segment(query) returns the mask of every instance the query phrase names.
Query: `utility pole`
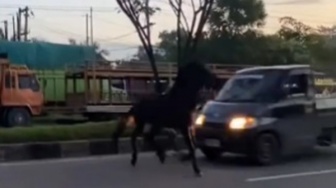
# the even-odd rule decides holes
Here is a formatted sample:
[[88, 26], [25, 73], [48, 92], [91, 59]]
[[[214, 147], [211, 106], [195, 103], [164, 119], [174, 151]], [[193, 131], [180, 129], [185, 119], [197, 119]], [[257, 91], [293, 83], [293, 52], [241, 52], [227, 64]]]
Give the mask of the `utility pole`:
[[16, 29], [15, 16], [12, 16], [13, 32], [13, 35], [12, 40], [15, 41], [16, 41], [16, 37], [17, 39], [16, 34]]
[[94, 44], [93, 39], [93, 10], [91, 6], [90, 9], [90, 31], [91, 41], [91, 45], [93, 45]]
[[22, 33], [24, 36], [24, 41], [27, 41], [28, 39], [28, 19], [29, 15], [28, 11], [29, 13], [29, 9], [27, 6], [23, 9], [25, 21], [24, 26], [24, 33]]
[[[19, 8], [18, 12], [17, 13], [17, 34], [16, 32], [17, 40], [20, 41], [21, 41], [21, 37], [23, 34], [24, 38], [24, 41], [27, 41], [28, 39], [28, 24], [29, 12], [30, 10], [28, 6], [24, 7], [26, 8]], [[23, 33], [22, 30], [22, 17], [21, 17], [23, 13], [24, 18], [24, 24]]]
[[4, 32], [5, 40], [8, 40], [9, 39], [8, 34], [8, 22], [6, 19], [4, 22]]
[[5, 38], [4, 33], [2, 28], [0, 26], [0, 40], [5, 40]]
[[85, 23], [86, 31], [86, 44], [88, 47], [89, 43], [89, 15], [87, 14], [85, 14], [86, 24]]
[[17, 41], [21, 41], [21, 18], [22, 10], [20, 7], [17, 13]]

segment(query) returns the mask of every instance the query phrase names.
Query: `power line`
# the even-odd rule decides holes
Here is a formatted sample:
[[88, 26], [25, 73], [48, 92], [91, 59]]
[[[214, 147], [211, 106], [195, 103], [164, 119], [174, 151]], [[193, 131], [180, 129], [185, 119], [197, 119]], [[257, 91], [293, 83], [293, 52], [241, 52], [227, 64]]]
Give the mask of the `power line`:
[[[47, 28], [48, 30], [55, 31], [58, 33], [62, 33], [66, 35], [66, 33], [71, 34], [69, 35], [74, 35], [78, 36], [78, 35], [82, 38], [84, 38], [85, 37], [81, 34], [72, 32], [62, 29], [58, 28], [54, 28], [46, 26], [48, 22], [42, 19], [38, 18], [34, 20], [45, 24], [38, 25]], [[125, 38], [132, 35], [136, 34], [136, 30], [134, 30], [132, 31], [121, 35], [113, 36], [115, 37], [105, 38], [96, 38], [95, 42], [96, 41], [111, 41], [120, 39]]]
[[[71, 36], [81, 37], [80, 38], [84, 39], [84, 36], [77, 33], [70, 32], [65, 30], [53, 28], [52, 28], [42, 24], [38, 26], [41, 26], [42, 28], [40, 28], [40, 29], [51, 32], [57, 34], [61, 36], [65, 36], [70, 38], [72, 38], [68, 36], [70, 35]], [[118, 45], [129, 45], [129, 44], [117, 42], [105, 42], [103, 41], [109, 41], [105, 39], [97, 39], [94, 41], [102, 42], [105, 44]], [[118, 39], [122, 38], [122, 35], [120, 35], [113, 38], [110, 38], [110, 40], [111, 41], [111, 39]], [[133, 32], [132, 32], [133, 35], [135, 33]], [[43, 27], [45, 29], [42, 29]], [[127, 33], [130, 34], [132, 34], [131, 33]]]
[[[48, 32], [50, 32], [63, 36], [69, 37], [69, 34], [71, 37], [74, 36], [78, 37], [79, 34], [72, 33], [61, 30], [57, 30], [44, 25], [38, 25], [42, 27], [41, 28], [37, 28]], [[79, 37], [83, 38], [80, 36], [79, 36]]]
[[99, 41], [109, 41], [116, 40], [127, 37], [132, 35], [137, 34], [137, 31], [133, 31], [131, 32], [117, 36], [111, 38], [103, 39], [104, 40], [99, 39]]
[[142, 46], [140, 44], [137, 46], [129, 47], [117, 48], [113, 49], [103, 48], [106, 50], [110, 52], [123, 51], [125, 50], [136, 49], [140, 46]]
[[[43, 27], [48, 30], [55, 33], [66, 36], [80, 36], [81, 38], [85, 38], [81, 34], [68, 31], [63, 29], [57, 28], [58, 29], [50, 27], [49, 27], [45, 24], [39, 26]], [[96, 41], [102, 42], [106, 42], [120, 39], [125, 38], [134, 34], [136, 34], [136, 31], [133, 31], [128, 33], [116, 36], [109, 38], [96, 38]], [[271, 29], [279, 29], [279, 27], [274, 27], [268, 26], [263, 28], [264, 29], [270, 28]], [[40, 20], [41, 22], [41, 19], [37, 19]], [[43, 22], [46, 23], [48, 22]]]
[[[82, 12], [86, 12], [90, 11], [90, 7], [69, 6], [57, 6], [37, 5], [32, 5], [31, 8], [35, 10], [39, 10], [44, 11], [42, 10], [48, 11], [71, 12], [78, 11]], [[95, 6], [97, 7], [92, 7], [94, 12], [114, 12], [119, 8], [113, 6], [107, 7], [103, 7]], [[336, 24], [331, 21], [324, 21], [313, 19], [313, 20], [309, 18], [308, 19], [304, 18], [306, 19], [299, 19], [305, 22], [317, 23], [320, 24], [320, 23], [327, 24]], [[18, 5], [1, 5], [0, 9], [15, 9], [20, 6]], [[273, 13], [285, 14], [289, 14], [288, 13], [272, 10], [272, 15], [268, 16], [269, 17], [276, 18], [280, 18], [284, 16], [286, 15], [277, 16], [273, 16]], [[316, 18], [317, 16], [321, 19], [321, 15], [304, 14], [300, 13], [300, 15], [308, 15], [304, 17], [312, 17]], [[163, 13], [165, 14], [169, 12], [169, 16], [172, 16], [172, 10], [168, 10], [161, 7]], [[169, 6], [169, 2], [162, 0], [159, 1], [159, 3], [167, 4]], [[191, 7], [191, 5], [186, 3], [184, 4], [190, 7]], [[191, 16], [186, 16], [190, 19], [192, 19]], [[334, 18], [329, 18], [332, 19]]]
[[95, 19], [97, 19], [97, 20], [105, 23], [114, 25], [118, 25], [122, 27], [129, 28], [130, 26], [131, 25], [126, 26], [128, 25], [118, 23], [113, 21], [107, 20], [96, 16]]
[[[71, 12], [78, 11], [83, 12], [83, 11], [87, 12], [90, 11], [90, 7], [69, 6], [56, 6], [38, 5], [31, 5], [30, 7], [35, 10], [48, 11], [63, 11], [67, 12], [67, 11]], [[102, 12], [107, 12], [116, 11], [118, 7], [112, 6], [114, 7], [110, 6], [99, 7], [95, 6], [97, 7], [92, 7], [95, 11]], [[15, 9], [23, 5], [1, 5], [0, 9]]]
[[[87, 12], [90, 8], [80, 7], [72, 7], [66, 6], [56, 7], [40, 6], [38, 7], [41, 10], [52, 10], [59, 11], [78, 10]], [[56, 33], [60, 35], [67, 36], [71, 35], [72, 36], [80, 36], [81, 38], [85, 38], [80, 34], [64, 30], [58, 28], [54, 28], [46, 26], [46, 24], [42, 24], [44, 25], [40, 25], [51, 32]], [[116, 40], [130, 36], [137, 33], [135, 32], [137, 31], [132, 31], [132, 32], [109, 38], [102, 39], [96, 38], [96, 41], [100, 41], [103, 42]], [[332, 24], [332, 22], [327, 22], [315, 20], [309, 20], [310, 21], [308, 22], [321, 24], [321, 23]], [[110, 24], [124, 26], [121, 24], [119, 24], [112, 21], [108, 21], [104, 19], [98, 18], [98, 19]], [[110, 10], [115, 10], [116, 7], [99, 7], [103, 9], [98, 9], [98, 13], [99, 11], [100, 10], [107, 10], [112, 11]], [[275, 19], [279, 19], [284, 16], [280, 16], [272, 14], [273, 15], [268, 15], [267, 18]], [[169, 16], [171, 17], [173, 13], [172, 10], [162, 9], [163, 14], [167, 14], [168, 16], [168, 12], [170, 12]], [[309, 21], [306, 19], [301, 19], [295, 18], [298, 20], [303, 22], [307, 22]], [[272, 28], [276, 28], [269, 26], [265, 25], [267, 26], [262, 28], [263, 29]], [[97, 7], [93, 7], [93, 11], [97, 12]], [[14, 5], [10, 5], [13, 7], [14, 9]], [[113, 44], [118, 44], [116, 43], [110, 43]], [[278, 30], [280, 28], [278, 27], [277, 27]], [[0, 9], [2, 8], [4, 7], [0, 7]], [[36, 9], [36, 6], [35, 7], [34, 9]], [[186, 16], [189, 17], [191, 16]]]
[[[37, 20], [35, 17], [34, 21], [40, 26], [46, 28], [46, 29], [51, 31], [52, 32], [58, 33], [61, 34], [63, 33], [63, 35], [68, 35], [66, 34], [71, 35], [79, 36], [83, 38], [84, 38], [84, 36], [78, 33], [71, 32], [63, 29], [57, 28], [57, 29], [52, 27], [46, 26], [49, 25], [45, 23], [49, 23], [39, 18]], [[38, 24], [39, 22], [42, 24]]]
[[[33, 9], [37, 10], [56, 11], [67, 11], [71, 12], [76, 11], [87, 11], [87, 13], [90, 9], [90, 7], [78, 6], [59, 6], [41, 5], [31, 5], [30, 7]], [[119, 8], [116, 6], [102, 6], [104, 7], [98, 6], [93, 6], [94, 11], [103, 12], [114, 12]], [[18, 9], [16, 8], [23, 6], [21, 5], [14, 5], [10, 4], [12, 5], [1, 5], [0, 9]], [[157, 0], [157, 2], [170, 6], [168, 2], [164, 0]], [[304, 14], [300, 13], [302, 15], [306, 15], [310, 17], [317, 17], [317, 16], [321, 17], [321, 15]], [[191, 4], [189, 3], [184, 2], [184, 4], [190, 7], [191, 7]], [[280, 12], [277, 10], [272, 10], [272, 12], [284, 13], [285, 12]], [[331, 19], [334, 19], [330, 17], [328, 17]]]

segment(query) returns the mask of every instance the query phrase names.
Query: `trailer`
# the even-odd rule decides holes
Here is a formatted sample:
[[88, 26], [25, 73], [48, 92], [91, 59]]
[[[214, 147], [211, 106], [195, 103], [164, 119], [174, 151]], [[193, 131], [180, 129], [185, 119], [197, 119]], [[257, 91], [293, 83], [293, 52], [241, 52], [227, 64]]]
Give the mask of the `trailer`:
[[[96, 119], [98, 118], [104, 120], [127, 112], [133, 103], [145, 97], [149, 97], [154, 94], [154, 83], [152, 70], [148, 62], [125, 63], [115, 66], [111, 63], [106, 62], [102, 63], [92, 62], [87, 62], [84, 66], [68, 66], [65, 72], [64, 84], [65, 92], [65, 105], [62, 107], [46, 107], [47, 111], [66, 110], [81, 113], [92, 119]], [[158, 69], [161, 83], [165, 88], [169, 88], [174, 81], [177, 70], [176, 64], [172, 63], [158, 63]], [[209, 68], [216, 74], [219, 79], [218, 81], [222, 83], [232, 76], [236, 71], [244, 67], [251, 67], [247, 65], [238, 66], [236, 65], [230, 65], [208, 64]]]
[[214, 100], [207, 102], [196, 119], [193, 128], [193, 132], [196, 144], [209, 160], [216, 160], [223, 152], [229, 152], [243, 154], [253, 159], [258, 163], [262, 165], [272, 165], [284, 156], [302, 153], [312, 149], [316, 146], [330, 146], [335, 142], [336, 124], [336, 77], [331, 76], [329, 72], [325, 72], [315, 69], [308, 65], [287, 65], [285, 66], [271, 66], [248, 68], [240, 70], [233, 76], [228, 81], [222, 88]]

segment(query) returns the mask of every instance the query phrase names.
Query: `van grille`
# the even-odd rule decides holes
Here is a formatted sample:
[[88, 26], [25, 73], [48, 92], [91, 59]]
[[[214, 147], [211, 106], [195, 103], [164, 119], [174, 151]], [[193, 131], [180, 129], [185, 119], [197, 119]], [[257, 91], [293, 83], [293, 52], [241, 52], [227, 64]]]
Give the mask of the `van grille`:
[[224, 123], [220, 123], [206, 122], [205, 125], [205, 127], [212, 128], [220, 129], [224, 129], [225, 128], [225, 124]]

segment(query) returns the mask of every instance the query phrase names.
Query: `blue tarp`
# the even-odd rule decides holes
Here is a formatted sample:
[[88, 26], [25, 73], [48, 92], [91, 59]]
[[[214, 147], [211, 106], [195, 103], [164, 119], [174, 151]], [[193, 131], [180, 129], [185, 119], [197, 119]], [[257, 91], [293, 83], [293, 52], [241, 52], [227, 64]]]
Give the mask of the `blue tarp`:
[[0, 53], [7, 53], [11, 63], [16, 64], [22, 64], [26, 65], [31, 69], [39, 70], [44, 69], [64, 69], [65, 66], [70, 64], [73, 65], [77, 65], [84, 64], [86, 60], [93, 61], [95, 57], [95, 49], [92, 47], [72, 45], [57, 44], [45, 42], [20, 42], [4, 41], [0, 41]]

